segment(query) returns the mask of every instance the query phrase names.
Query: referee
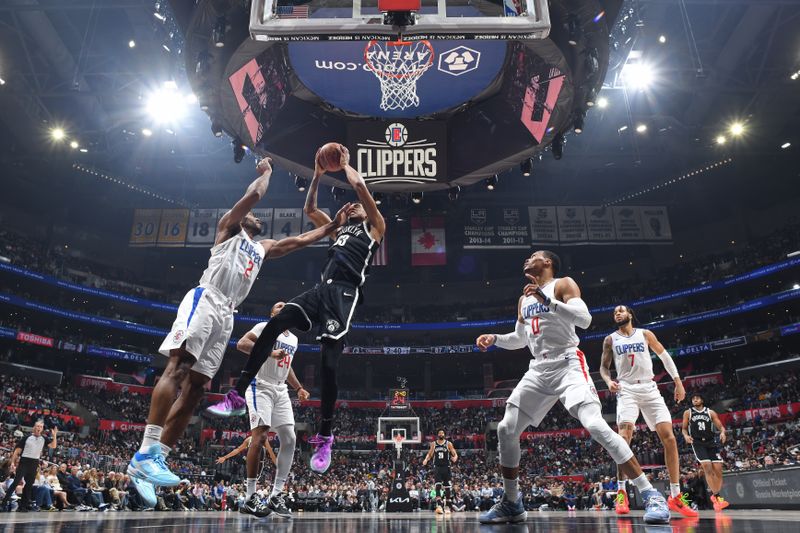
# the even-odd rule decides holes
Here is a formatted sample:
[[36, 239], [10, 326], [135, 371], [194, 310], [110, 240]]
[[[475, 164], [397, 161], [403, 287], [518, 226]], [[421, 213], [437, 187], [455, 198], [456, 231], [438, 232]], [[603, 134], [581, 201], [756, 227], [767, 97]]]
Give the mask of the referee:
[[18, 511], [24, 512], [30, 510], [33, 488], [42, 451], [46, 443], [53, 450], [57, 445], [57, 428], [52, 429], [52, 438], [43, 435], [44, 423], [41, 419], [34, 424], [32, 433], [28, 436], [20, 439], [16, 445], [11, 460], [11, 473], [15, 473], [14, 479], [6, 493], [0, 508], [5, 510], [20, 481], [24, 479], [25, 483]]

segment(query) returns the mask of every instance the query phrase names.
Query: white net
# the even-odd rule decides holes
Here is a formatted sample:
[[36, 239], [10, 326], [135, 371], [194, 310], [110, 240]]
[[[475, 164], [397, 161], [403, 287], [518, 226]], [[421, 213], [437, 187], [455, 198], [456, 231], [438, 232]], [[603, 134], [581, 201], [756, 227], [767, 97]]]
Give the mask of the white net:
[[369, 68], [376, 76], [380, 83], [382, 96], [380, 108], [385, 111], [418, 106], [420, 101], [416, 91], [419, 78], [428, 70], [433, 63], [434, 51], [429, 41], [421, 40], [412, 42], [400, 41], [370, 41], [365, 50], [365, 59]]

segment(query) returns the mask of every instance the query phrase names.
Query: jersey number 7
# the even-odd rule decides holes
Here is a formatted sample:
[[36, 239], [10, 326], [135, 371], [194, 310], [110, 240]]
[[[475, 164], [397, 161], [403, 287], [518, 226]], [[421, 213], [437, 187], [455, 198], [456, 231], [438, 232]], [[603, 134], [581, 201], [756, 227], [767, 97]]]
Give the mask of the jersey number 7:
[[634, 366], [635, 353], [631, 353], [627, 355], [630, 359], [630, 363], [631, 367]]

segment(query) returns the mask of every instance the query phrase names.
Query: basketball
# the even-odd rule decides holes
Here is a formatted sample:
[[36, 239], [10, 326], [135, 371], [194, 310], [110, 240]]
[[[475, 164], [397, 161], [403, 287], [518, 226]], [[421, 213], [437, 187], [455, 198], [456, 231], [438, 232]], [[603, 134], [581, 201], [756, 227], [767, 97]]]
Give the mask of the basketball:
[[342, 169], [342, 154], [348, 150], [345, 147], [339, 143], [331, 142], [322, 146], [318, 151], [316, 156], [317, 160], [322, 168], [327, 171], [332, 172], [338, 171]]

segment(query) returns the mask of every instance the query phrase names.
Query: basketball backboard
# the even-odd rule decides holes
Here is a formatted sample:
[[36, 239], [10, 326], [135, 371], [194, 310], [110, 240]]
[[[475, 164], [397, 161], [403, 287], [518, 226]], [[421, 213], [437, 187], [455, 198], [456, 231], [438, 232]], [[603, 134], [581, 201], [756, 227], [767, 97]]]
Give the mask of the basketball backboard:
[[[388, 40], [398, 38], [398, 29], [384, 23], [383, 16], [378, 8], [378, 0], [308, 0], [304, 2], [296, 0], [253, 0], [250, 19], [250, 32], [253, 39], [264, 41], [317, 41], [321, 40], [350, 41]], [[407, 40], [459, 40], [470, 39], [493, 40], [522, 40], [547, 38], [550, 28], [550, 21], [547, 0], [422, 0], [421, 8], [414, 18], [415, 24], [403, 28], [403, 38]]]
[[422, 442], [422, 436], [418, 417], [379, 417], [378, 421], [377, 444], [396, 444], [395, 438], [399, 435], [403, 436], [402, 445], [413, 444], [418, 444]]

